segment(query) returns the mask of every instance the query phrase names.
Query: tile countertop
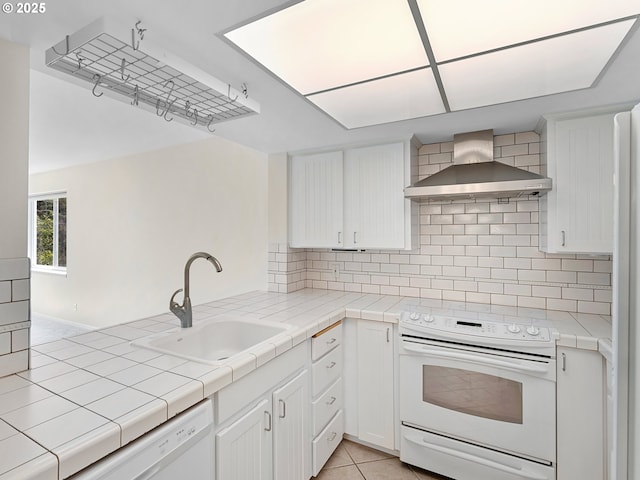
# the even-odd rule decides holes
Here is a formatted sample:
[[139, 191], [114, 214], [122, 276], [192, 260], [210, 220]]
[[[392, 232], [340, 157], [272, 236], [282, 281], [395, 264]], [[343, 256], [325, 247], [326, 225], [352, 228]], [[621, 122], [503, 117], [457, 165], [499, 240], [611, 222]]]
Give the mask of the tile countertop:
[[286, 323], [298, 327], [279, 335], [274, 342], [261, 345], [232, 362], [218, 367], [190, 361], [133, 346], [129, 342], [142, 337], [176, 328], [179, 321], [170, 313], [127, 323], [32, 347], [30, 370], [0, 379], [0, 480], [17, 479], [60, 480], [68, 477], [147, 432], [335, 322], [345, 317], [397, 323], [401, 311], [413, 306], [462, 308], [477, 315], [490, 314], [529, 316], [551, 322], [560, 334], [558, 345], [595, 350], [610, 346], [611, 322], [607, 317], [592, 315], [445, 302], [414, 298], [306, 289], [290, 294], [251, 292], [194, 307], [194, 323], [224, 314]]

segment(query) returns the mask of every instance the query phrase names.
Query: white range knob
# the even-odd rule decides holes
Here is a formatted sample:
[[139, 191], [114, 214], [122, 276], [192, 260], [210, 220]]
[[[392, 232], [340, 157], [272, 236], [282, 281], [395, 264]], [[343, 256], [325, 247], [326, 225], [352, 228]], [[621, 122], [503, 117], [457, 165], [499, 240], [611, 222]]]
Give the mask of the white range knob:
[[529, 335], [533, 336], [537, 336], [540, 332], [540, 329], [532, 325], [532, 326], [527, 327], [526, 331]]
[[510, 325], [507, 328], [510, 333], [519, 333], [521, 330], [520, 326], [514, 323]]
[[418, 320], [420, 318], [420, 314], [416, 312], [412, 312], [411, 314], [410, 312], [409, 318], [412, 320]]
[[422, 318], [423, 318], [424, 321], [428, 323], [432, 323], [434, 321], [434, 317], [433, 316], [428, 314], [424, 314]]

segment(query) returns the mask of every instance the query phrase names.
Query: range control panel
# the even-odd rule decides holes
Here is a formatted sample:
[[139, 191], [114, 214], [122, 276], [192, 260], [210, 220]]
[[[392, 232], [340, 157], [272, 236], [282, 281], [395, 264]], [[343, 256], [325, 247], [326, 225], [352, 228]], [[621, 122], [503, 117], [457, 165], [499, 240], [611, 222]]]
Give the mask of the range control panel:
[[546, 327], [533, 325], [532, 321], [527, 324], [520, 320], [516, 322], [497, 322], [482, 320], [458, 318], [441, 314], [435, 314], [406, 311], [401, 314], [400, 323], [411, 330], [427, 333], [436, 331], [452, 337], [461, 336], [475, 336], [488, 338], [523, 341], [544, 342], [552, 341], [550, 329]]

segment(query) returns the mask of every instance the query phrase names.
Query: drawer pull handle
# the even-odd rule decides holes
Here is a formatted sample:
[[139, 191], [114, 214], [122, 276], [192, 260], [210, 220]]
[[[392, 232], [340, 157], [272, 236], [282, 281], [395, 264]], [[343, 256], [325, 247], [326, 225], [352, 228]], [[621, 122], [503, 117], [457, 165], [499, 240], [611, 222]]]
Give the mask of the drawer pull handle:
[[279, 414], [280, 419], [281, 418], [285, 418], [286, 416], [286, 403], [284, 400], [280, 399], [279, 398], [279, 402], [282, 408], [281, 409], [281, 414]]
[[337, 397], [332, 396], [330, 401], [328, 401], [325, 403], [329, 406], [333, 405], [337, 399], [335, 398]]
[[329, 345], [330, 345], [336, 342], [338, 340], [335, 338], [331, 338], [331, 339], [326, 341], [326, 344]]
[[329, 369], [333, 368], [336, 364], [337, 363], [332, 361], [329, 365], [326, 366], [327, 369]]
[[337, 432], [333, 431], [335, 432], [332, 432], [331, 436], [327, 438], [328, 442], [333, 442], [331, 441], [335, 440], [336, 436], [337, 436]]

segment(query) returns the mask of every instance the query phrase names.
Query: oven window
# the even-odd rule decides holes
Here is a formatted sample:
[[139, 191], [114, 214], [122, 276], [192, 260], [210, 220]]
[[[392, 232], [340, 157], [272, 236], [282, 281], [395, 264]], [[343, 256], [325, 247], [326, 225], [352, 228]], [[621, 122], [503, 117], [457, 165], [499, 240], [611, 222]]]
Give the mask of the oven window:
[[437, 406], [480, 417], [511, 423], [522, 424], [523, 416], [522, 383], [496, 376], [461, 369], [428, 365], [423, 365], [423, 401]]

